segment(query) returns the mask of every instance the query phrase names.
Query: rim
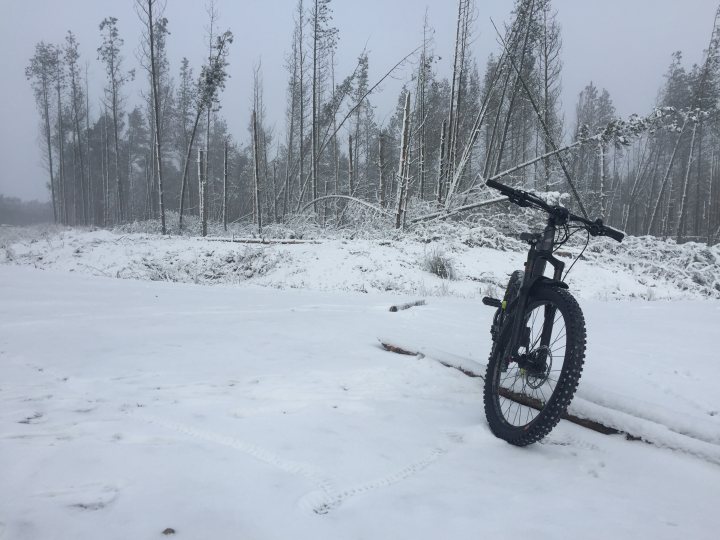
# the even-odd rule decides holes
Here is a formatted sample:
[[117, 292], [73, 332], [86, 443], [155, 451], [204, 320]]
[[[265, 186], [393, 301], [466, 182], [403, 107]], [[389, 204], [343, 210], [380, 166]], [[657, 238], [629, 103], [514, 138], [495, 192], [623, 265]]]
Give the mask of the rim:
[[[554, 393], [564, 367], [567, 339], [565, 320], [562, 313], [556, 304], [547, 300], [531, 303], [526, 319], [525, 343], [518, 348], [518, 356], [505, 367], [501, 361], [495, 375], [496, 381], [498, 408], [502, 417], [511, 427], [523, 427], [532, 423], [541, 413]], [[552, 328], [547, 346], [541, 344], [546, 309], [554, 309]]]

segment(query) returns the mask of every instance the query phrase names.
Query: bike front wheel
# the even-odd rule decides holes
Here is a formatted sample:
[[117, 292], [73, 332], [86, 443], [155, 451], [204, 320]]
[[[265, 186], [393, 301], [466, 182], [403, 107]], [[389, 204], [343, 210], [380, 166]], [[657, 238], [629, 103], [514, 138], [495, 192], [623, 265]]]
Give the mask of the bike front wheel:
[[484, 388], [484, 403], [487, 420], [493, 434], [514, 445], [525, 446], [538, 441], [547, 435], [559, 421], [569, 405], [575, 393], [583, 367], [586, 343], [586, 333], [584, 317], [578, 303], [567, 290], [551, 287], [542, 287], [532, 294], [523, 315], [519, 343], [514, 352], [498, 344], [493, 349], [487, 367]]

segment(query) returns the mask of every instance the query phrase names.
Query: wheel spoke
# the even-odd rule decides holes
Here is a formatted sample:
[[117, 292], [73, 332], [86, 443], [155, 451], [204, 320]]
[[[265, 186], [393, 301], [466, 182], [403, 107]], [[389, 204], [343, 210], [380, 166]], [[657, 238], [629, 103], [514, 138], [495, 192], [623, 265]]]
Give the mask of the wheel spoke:
[[[518, 347], [519, 358], [504, 372], [497, 368], [496, 379], [498, 388], [504, 393], [498, 396], [499, 411], [509, 424], [516, 427], [526, 426], [536, 419], [544, 407], [548, 404], [559, 384], [560, 375], [563, 370], [567, 348], [567, 329], [563, 311], [551, 301], [543, 300], [533, 302], [531, 298], [526, 314], [523, 318], [527, 327], [524, 331], [528, 337], [527, 347]], [[543, 334], [549, 334], [548, 344], [543, 346]], [[552, 316], [548, 317], [549, 310], [555, 311]], [[551, 329], [546, 328], [548, 324], [552, 325]]]

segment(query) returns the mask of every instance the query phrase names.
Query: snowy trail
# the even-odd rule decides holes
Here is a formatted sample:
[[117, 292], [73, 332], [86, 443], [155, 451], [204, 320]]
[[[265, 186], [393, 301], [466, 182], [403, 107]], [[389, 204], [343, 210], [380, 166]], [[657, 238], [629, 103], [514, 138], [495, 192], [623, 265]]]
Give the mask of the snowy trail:
[[[480, 383], [433, 362], [431, 351], [480, 365], [486, 361], [490, 310], [469, 299], [430, 299], [428, 305], [396, 313], [386, 311], [398, 296], [275, 290], [252, 287], [213, 287], [128, 281], [0, 266], [0, 529], [6, 538], [152, 538], [169, 526], [185, 538], [436, 538], [519, 537], [714, 538], [720, 523], [715, 507], [720, 497], [720, 467], [686, 454], [600, 435], [563, 422], [542, 444], [517, 450], [491, 436], [484, 421]], [[710, 346], [719, 311], [713, 302], [609, 303], [584, 301], [591, 337], [585, 376], [590, 398], [604, 395], [628, 415], [662, 405], [664, 411], [647, 416], [712, 440], [720, 399], [714, 387], [720, 371]], [[428, 349], [428, 358], [405, 358], [382, 351], [376, 341], [383, 335]]]

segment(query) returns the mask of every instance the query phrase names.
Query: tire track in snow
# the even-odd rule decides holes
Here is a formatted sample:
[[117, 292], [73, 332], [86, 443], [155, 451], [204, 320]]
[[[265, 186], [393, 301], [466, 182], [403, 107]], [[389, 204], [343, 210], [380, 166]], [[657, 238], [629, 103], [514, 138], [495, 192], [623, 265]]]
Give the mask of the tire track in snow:
[[427, 468], [442, 456], [448, 453], [446, 449], [438, 447], [425, 457], [387, 475], [332, 493], [311, 492], [302, 497], [298, 503], [300, 507], [312, 511], [317, 514], [326, 514], [350, 498], [378, 489], [396, 484], [417, 474]]
[[[347, 499], [378, 489], [396, 484], [423, 471], [449, 451], [441, 447], [437, 447], [426, 456], [384, 476], [341, 489], [336, 488], [333, 480], [308, 464], [285, 459], [262, 447], [229, 436], [198, 429], [176, 422], [169, 421], [140, 411], [136, 408], [126, 408], [125, 412], [126, 416], [188, 436], [237, 450], [259, 461], [292, 475], [304, 478], [315, 485], [316, 489], [302, 496], [297, 503], [300, 508], [321, 515], [326, 514], [339, 506]], [[86, 382], [82, 377], [75, 377], [71, 380], [53, 368], [43, 367], [15, 362], [42, 374], [63, 382], [66, 389], [71, 388], [71, 392], [87, 398], [87, 389], [80, 390], [77, 382]]]
[[157, 425], [178, 433], [205, 441], [232, 448], [241, 452], [261, 462], [293, 475], [305, 478], [319, 488], [321, 492], [328, 495], [334, 492], [332, 480], [325, 476], [308, 464], [285, 459], [257, 445], [245, 442], [232, 437], [194, 428], [177, 422], [170, 422], [154, 416], [132, 412], [131, 415], [136, 416], [151, 424]]
[[180, 423], [167, 421], [157, 417], [134, 411], [131, 414], [151, 424], [157, 425], [184, 435], [235, 449], [261, 462], [293, 475], [304, 478], [312, 483], [318, 488], [302, 496], [298, 501], [298, 506], [302, 509], [321, 515], [326, 514], [339, 506], [347, 499], [378, 489], [396, 484], [424, 470], [447, 453], [447, 449], [438, 447], [424, 457], [405, 466], [387, 475], [346, 488], [337, 489], [332, 479], [324, 475], [308, 464], [285, 459], [257, 445], [238, 440], [232, 437], [194, 428]]

